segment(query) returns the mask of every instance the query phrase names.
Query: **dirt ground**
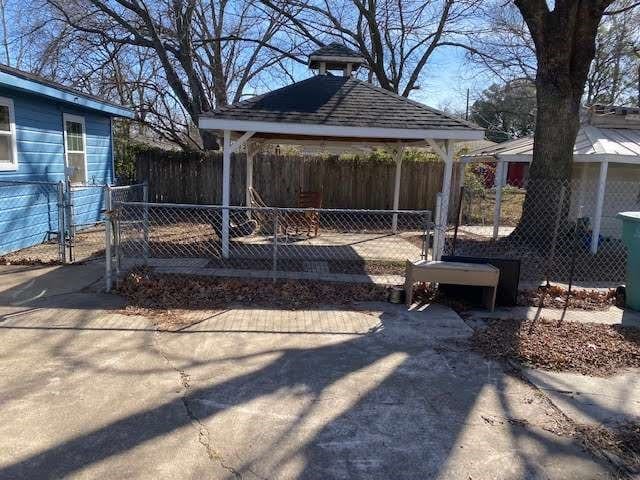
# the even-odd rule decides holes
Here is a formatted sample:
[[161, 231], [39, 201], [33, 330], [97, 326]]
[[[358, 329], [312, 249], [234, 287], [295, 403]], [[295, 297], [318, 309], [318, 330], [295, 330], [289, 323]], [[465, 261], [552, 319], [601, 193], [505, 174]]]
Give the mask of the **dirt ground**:
[[[60, 264], [59, 245], [57, 241], [51, 241], [10, 253], [0, 257], [0, 265]], [[73, 261], [79, 263], [104, 257], [105, 241], [105, 233], [104, 226], [98, 226], [77, 232], [74, 244], [72, 249]]]

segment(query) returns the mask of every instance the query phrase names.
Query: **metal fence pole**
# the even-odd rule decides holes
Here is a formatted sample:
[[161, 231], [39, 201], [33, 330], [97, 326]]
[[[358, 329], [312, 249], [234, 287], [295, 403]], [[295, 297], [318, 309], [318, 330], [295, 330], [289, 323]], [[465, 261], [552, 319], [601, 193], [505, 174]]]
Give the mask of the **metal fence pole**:
[[275, 209], [274, 227], [273, 244], [273, 254], [272, 267], [273, 281], [276, 281], [276, 277], [278, 257], [278, 241], [279, 219], [279, 212]]
[[[118, 213], [114, 208], [111, 218], [112, 220], [113, 238], [114, 263], [116, 274], [116, 280], [120, 278], [120, 225]], [[114, 207], [114, 203], [113, 199], [114, 191], [112, 188], [110, 191], [112, 196], [111, 203], [112, 208]]]
[[429, 246], [429, 234], [430, 234], [429, 230], [430, 216], [426, 212], [423, 216], [423, 235], [422, 244], [421, 259], [423, 260], [427, 259], [428, 250]]
[[[111, 219], [112, 211], [108, 210], [105, 215], [105, 284], [106, 292], [110, 292], [112, 288], [112, 251], [111, 247], [112, 237], [112, 224]], [[105, 197], [110, 193], [109, 190], [105, 190]]]
[[143, 248], [143, 256], [146, 262], [149, 256], [149, 202], [148, 204], [149, 199], [148, 182], [145, 180], [143, 184], [143, 201], [144, 205], [143, 212], [143, 233], [144, 237]]
[[75, 220], [73, 198], [71, 182], [68, 178], [66, 184], [66, 219], [68, 246], [69, 254], [67, 258], [69, 262], [75, 262], [75, 257], [74, 247], [75, 239]]
[[63, 263], [67, 262], [66, 254], [65, 229], [65, 212], [64, 189], [64, 183], [61, 181], [57, 183], [57, 197], [58, 219], [58, 226], [59, 260]]
[[546, 266], [546, 285], [550, 286], [551, 267], [554, 262], [558, 237], [562, 215], [563, 210], [565, 201], [565, 186], [562, 186], [560, 190], [560, 199], [559, 206], [554, 227], [554, 230], [552, 239], [548, 258]]

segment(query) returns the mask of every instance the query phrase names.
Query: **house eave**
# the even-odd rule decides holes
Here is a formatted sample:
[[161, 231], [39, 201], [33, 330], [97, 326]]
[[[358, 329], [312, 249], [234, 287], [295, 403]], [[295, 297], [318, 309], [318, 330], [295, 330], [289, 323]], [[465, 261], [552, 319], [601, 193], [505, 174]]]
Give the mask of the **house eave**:
[[134, 117], [134, 113], [130, 109], [105, 102], [76, 93], [56, 88], [36, 81], [18, 77], [5, 72], [0, 72], [0, 86], [48, 98], [76, 106], [81, 108], [99, 111], [112, 116], [122, 117], [130, 119]]

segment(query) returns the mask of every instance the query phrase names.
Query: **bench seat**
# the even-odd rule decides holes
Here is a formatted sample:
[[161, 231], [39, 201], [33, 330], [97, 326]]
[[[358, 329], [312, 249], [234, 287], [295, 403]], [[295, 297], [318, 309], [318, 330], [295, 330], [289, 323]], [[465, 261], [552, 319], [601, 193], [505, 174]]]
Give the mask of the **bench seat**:
[[483, 295], [483, 302], [490, 311], [494, 311], [497, 288], [500, 274], [499, 269], [489, 264], [477, 264], [454, 262], [421, 260], [415, 262], [407, 261], [405, 275], [405, 287], [406, 303], [408, 307], [412, 305], [413, 291], [413, 285], [417, 282], [428, 282], [485, 287]]

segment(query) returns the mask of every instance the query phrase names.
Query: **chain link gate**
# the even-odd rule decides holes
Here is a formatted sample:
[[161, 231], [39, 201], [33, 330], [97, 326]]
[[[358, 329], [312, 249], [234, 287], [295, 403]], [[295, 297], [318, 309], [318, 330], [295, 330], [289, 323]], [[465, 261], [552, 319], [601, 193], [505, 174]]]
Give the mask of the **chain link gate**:
[[142, 201], [146, 199], [148, 190], [145, 184], [122, 186], [112, 186], [99, 184], [73, 185], [63, 182], [0, 180], [0, 253], [0, 261], [15, 264], [30, 264], [73, 263], [103, 258], [105, 245], [104, 237], [105, 221], [105, 212], [114, 202], [127, 201]]
[[125, 201], [145, 201], [148, 197], [148, 188], [146, 183], [123, 186], [97, 185], [67, 186], [67, 194], [66, 215], [67, 223], [65, 232], [66, 260], [71, 263], [104, 258], [105, 253], [105, 232], [106, 212], [112, 209], [113, 203]]

